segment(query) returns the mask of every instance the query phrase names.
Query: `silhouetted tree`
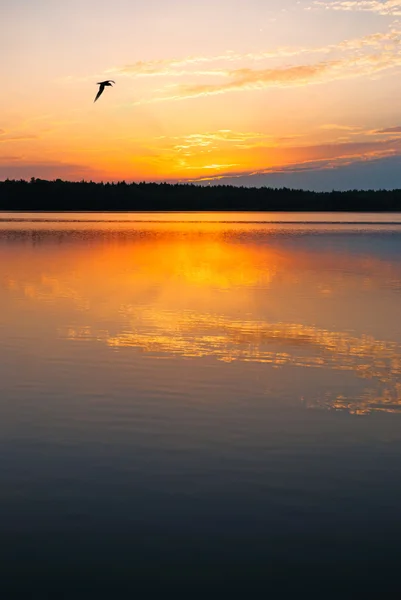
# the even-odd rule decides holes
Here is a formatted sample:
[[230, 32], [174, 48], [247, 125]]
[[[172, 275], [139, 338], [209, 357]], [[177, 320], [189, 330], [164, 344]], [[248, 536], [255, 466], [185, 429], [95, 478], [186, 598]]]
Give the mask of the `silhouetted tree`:
[[7, 180], [0, 182], [0, 210], [53, 211], [244, 211], [368, 211], [376, 212], [401, 211], [401, 189], [390, 190], [368, 191], [354, 190], [343, 192], [336, 191], [319, 193], [310, 191], [282, 188], [266, 188], [239, 187], [226, 185], [208, 185], [156, 183], [127, 183], [123, 181], [116, 183], [86, 181], [74, 182], [57, 179], [53, 181], [32, 177], [29, 182], [22, 180]]

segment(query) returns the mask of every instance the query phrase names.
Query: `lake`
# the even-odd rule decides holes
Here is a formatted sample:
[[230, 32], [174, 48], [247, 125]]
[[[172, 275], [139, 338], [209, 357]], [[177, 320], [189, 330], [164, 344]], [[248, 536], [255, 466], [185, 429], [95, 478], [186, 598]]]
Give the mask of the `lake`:
[[267, 597], [366, 598], [370, 591], [379, 598], [397, 588], [401, 545], [401, 215], [254, 213], [97, 214], [1, 213], [0, 218], [0, 512], [2, 588], [5, 598], [144, 598], [181, 593], [186, 597]]

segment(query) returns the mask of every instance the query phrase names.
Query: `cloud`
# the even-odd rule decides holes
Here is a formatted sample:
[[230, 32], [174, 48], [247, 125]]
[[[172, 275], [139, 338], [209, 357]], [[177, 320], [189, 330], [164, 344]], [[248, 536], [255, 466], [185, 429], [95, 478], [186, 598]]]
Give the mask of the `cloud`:
[[[371, 76], [387, 69], [393, 68], [401, 65], [401, 31], [393, 29], [387, 32], [374, 34], [315, 49], [293, 49], [292, 55], [298, 57], [305, 52], [331, 54], [318, 61], [290, 65], [257, 67], [251, 63], [269, 56], [279, 56], [282, 49], [270, 53], [248, 54], [230, 54], [211, 57], [196, 57], [139, 63], [123, 68], [133, 76], [146, 72], [154, 74], [172, 74], [177, 65], [199, 61], [208, 62], [224, 59], [228, 61], [226, 70], [219, 65], [218, 71], [209, 70], [214, 76], [212, 81], [205, 81], [205, 77], [200, 78], [200, 74], [205, 75], [205, 71], [185, 72], [193, 79], [183, 83], [166, 85], [162, 88], [154, 91], [150, 97], [139, 99], [132, 104], [137, 105], [215, 95], [231, 92], [289, 86], [297, 86], [363, 76]], [[232, 61], [237, 61], [247, 66], [233, 68]]]
[[[269, 175], [288, 174], [334, 170], [357, 163], [364, 163], [381, 160], [386, 158], [395, 157], [401, 160], [401, 138], [384, 140], [340, 143], [336, 144], [323, 144], [311, 146], [287, 147], [278, 148], [274, 150], [274, 159], [277, 163], [267, 168], [261, 168], [250, 171], [234, 171], [196, 178], [191, 181], [209, 181], [215, 179], [226, 179], [232, 181], [258, 177]], [[264, 150], [266, 153], [266, 160], [272, 161], [271, 148], [259, 148], [259, 163], [264, 161]]]
[[230, 130], [219, 130], [215, 132], [208, 132], [200, 134], [191, 134], [184, 138], [188, 141], [192, 141], [196, 144], [204, 140], [216, 140], [221, 141], [236, 142], [245, 141], [253, 139], [271, 137], [259, 132], [237, 132]]
[[174, 149], [181, 151], [187, 151], [193, 149], [200, 150], [198, 149], [214, 147], [213, 144], [216, 143], [222, 144], [227, 143], [231, 144], [233, 143], [242, 144], [246, 142], [250, 142], [256, 140], [265, 140], [271, 139], [271, 136], [266, 134], [253, 132], [237, 132], [230, 130], [219, 130], [215, 132], [198, 133], [185, 136], [176, 136], [169, 139], [180, 142], [174, 146]]
[[342, 191], [357, 189], [364, 190], [377, 189], [401, 189], [401, 156], [386, 156], [384, 157], [374, 157], [369, 160], [343, 159], [336, 161], [331, 160], [311, 162], [305, 165], [289, 165], [278, 170], [254, 172], [243, 172], [239, 174], [220, 174], [216, 177], [207, 177], [199, 178], [196, 182], [200, 184], [223, 183], [229, 185], [243, 186], [270, 187], [283, 187], [309, 190], [318, 192], [335, 190]]
[[34, 134], [28, 134], [24, 133], [20, 134], [12, 134], [14, 133], [7, 134], [4, 130], [0, 130], [0, 143], [3, 142], [18, 141], [36, 139], [38, 138], [38, 136]]
[[340, 61], [331, 61], [318, 63], [314, 65], [303, 65], [272, 69], [263, 69], [257, 70], [248, 68], [234, 70], [229, 72], [230, 80], [214, 84], [183, 84], [178, 86], [174, 86], [175, 92], [170, 94], [137, 101], [134, 105], [175, 100], [180, 100], [202, 96], [208, 96], [243, 90], [250, 90], [261, 89], [276, 86], [300, 85], [317, 80], [326, 72], [340, 65]]
[[[164, 137], [162, 143], [162, 155], [168, 158], [169, 164], [174, 163], [181, 174], [179, 181], [210, 181], [216, 179], [237, 178], [278, 173], [296, 173], [309, 171], [332, 170], [359, 162], [368, 162], [401, 155], [401, 134], [389, 133], [374, 137], [375, 131], [345, 125], [327, 124], [328, 129], [344, 127], [351, 130], [354, 135], [323, 143], [308, 143], [302, 135], [301, 141], [295, 136], [289, 136], [291, 143], [284, 144], [272, 135], [252, 132], [239, 132], [228, 130], [220, 130], [216, 132], [194, 133], [186, 136]], [[205, 170], [210, 171], [207, 176]]]
[[265, 61], [271, 59], [296, 57], [306, 54], [325, 54], [338, 51], [340, 52], [358, 50], [369, 47], [381, 47], [384, 42], [398, 44], [401, 40], [401, 32], [395, 29], [388, 32], [380, 32], [349, 40], [345, 40], [337, 44], [331, 44], [319, 47], [280, 47], [267, 51], [243, 53], [228, 52], [212, 56], [190, 56], [186, 57], [145, 61], [138, 61], [127, 65], [114, 67], [107, 70], [106, 74], [118, 74], [132, 77], [157, 76], [171, 76], [194, 75], [200, 76], [209, 75], [215, 76], [222, 75], [229, 75], [230, 71], [229, 67], [214, 69], [191, 70], [192, 66], [196, 68], [200, 64], [212, 65], [218, 62], [223, 64]]
[[337, 124], [324, 124], [320, 126], [320, 129], [331, 131], [337, 131], [335, 130], [342, 131], [353, 132], [357, 132], [361, 131], [361, 128], [357, 126], [352, 126]]
[[294, 66], [262, 69], [242, 68], [229, 71], [227, 75], [229, 80], [216, 83], [199, 83], [168, 86], [166, 94], [136, 101], [132, 105], [138, 105], [158, 102], [178, 100], [215, 95], [238, 91], [264, 89], [272, 87], [280, 87], [299, 86], [326, 81], [376, 74], [384, 70], [401, 65], [401, 51], [394, 54], [385, 51], [381, 54], [376, 54], [361, 56], [353, 56], [348, 58]]
[[[219, 130], [215, 132], [196, 133], [183, 136], [177, 136], [166, 138], [166, 135], [156, 139], [163, 139], [169, 144], [168, 148], [173, 150], [184, 156], [196, 156], [218, 150], [223, 150], [228, 147], [234, 147], [241, 150], [254, 149], [274, 148], [278, 146], [284, 147], [284, 145], [304, 137], [302, 134], [275, 137], [269, 134], [258, 132], [241, 132], [229, 130]], [[193, 168], [192, 166], [185, 168]]]
[[315, 0], [314, 5], [315, 6], [324, 8], [328, 10], [343, 11], [365, 11], [374, 13], [385, 16], [401, 16], [401, 0], [386, 0], [382, 1], [378, 0], [341, 0], [327, 1]]
[[192, 71], [181, 67], [189, 67], [203, 63], [211, 64], [217, 62], [229, 63], [236, 62], [265, 60], [270, 58], [294, 56], [306, 52], [310, 52], [310, 49], [288, 49], [281, 48], [273, 51], [257, 53], [243, 53], [241, 54], [229, 52], [220, 55], [210, 56], [192, 56], [188, 57], [145, 61], [140, 61], [120, 67], [110, 69], [105, 73], [118, 73], [123, 75], [136, 76], [160, 76], [167, 75], [180, 76], [185, 74], [200, 75], [227, 75], [228, 69], [213, 69]]
[[[183, 68], [199, 63], [212, 63], [221, 60], [235, 60], [232, 55], [227, 55], [208, 57], [189, 57], [181, 59], [169, 59], [145, 61], [139, 61], [135, 63], [110, 69], [106, 71], [107, 75], [111, 73], [116, 74], [134, 76], [158, 76], [169, 75], [180, 76], [193, 73], [193, 71]], [[213, 69], [196, 70], [197, 75], [224, 75], [225, 71]]]
[[228, 163], [224, 164], [212, 163], [214, 164], [210, 164], [199, 167], [195, 166], [189, 166], [185, 168], [190, 169], [209, 169], [218, 170], [225, 169], [233, 167], [237, 167], [241, 166], [237, 163]]
[[375, 130], [372, 132], [375, 134], [401, 134], [401, 126], [397, 126], [393, 127], [383, 129]]

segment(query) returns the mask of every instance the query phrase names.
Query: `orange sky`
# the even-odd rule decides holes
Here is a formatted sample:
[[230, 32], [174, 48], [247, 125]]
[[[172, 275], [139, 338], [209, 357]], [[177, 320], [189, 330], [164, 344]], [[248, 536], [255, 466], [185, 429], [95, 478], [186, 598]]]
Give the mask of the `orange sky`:
[[[338, 1], [290, 0], [223, 0], [219, 3], [151, 0], [147, 3], [125, 0], [101, 3], [73, 0], [66, 5], [49, 1], [5, 0], [0, 7], [0, 50], [7, 59], [3, 69], [0, 108], [0, 179], [40, 177], [52, 179], [215, 181], [257, 185], [304, 181], [300, 187], [340, 187], [364, 177], [374, 187], [400, 187], [401, 121], [400, 108], [401, 0]], [[96, 82], [108, 78], [116, 80], [115, 88], [107, 88], [95, 105]]]

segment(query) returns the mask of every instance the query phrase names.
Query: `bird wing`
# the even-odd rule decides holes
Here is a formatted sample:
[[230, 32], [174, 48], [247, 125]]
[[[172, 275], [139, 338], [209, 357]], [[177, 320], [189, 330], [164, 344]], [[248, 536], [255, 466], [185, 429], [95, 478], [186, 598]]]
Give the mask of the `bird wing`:
[[100, 87], [98, 92], [95, 98], [94, 102], [96, 102], [96, 101], [100, 96], [103, 93], [104, 89], [104, 85], [102, 84], [100, 84]]

